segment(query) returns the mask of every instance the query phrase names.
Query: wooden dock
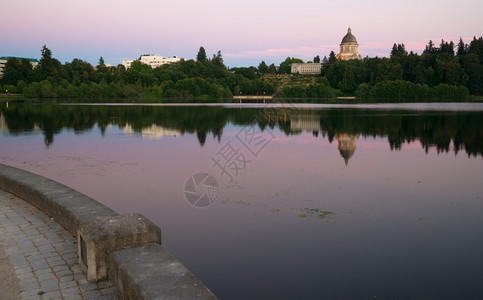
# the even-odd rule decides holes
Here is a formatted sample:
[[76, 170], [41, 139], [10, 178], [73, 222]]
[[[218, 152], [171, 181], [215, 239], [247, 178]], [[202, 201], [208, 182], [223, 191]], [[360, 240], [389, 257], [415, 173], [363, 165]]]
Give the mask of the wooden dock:
[[239, 100], [239, 103], [241, 103], [245, 100], [246, 101], [263, 101], [263, 103], [266, 103], [267, 100], [272, 100], [273, 98], [273, 96], [268, 96], [264, 95], [262, 96], [233, 96], [234, 101], [235, 100]]

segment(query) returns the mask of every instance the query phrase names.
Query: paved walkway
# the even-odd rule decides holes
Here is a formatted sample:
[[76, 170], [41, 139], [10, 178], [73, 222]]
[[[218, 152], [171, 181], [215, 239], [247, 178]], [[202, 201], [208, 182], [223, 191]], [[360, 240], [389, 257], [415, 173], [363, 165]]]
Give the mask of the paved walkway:
[[55, 221], [50, 219], [46, 214], [19, 198], [0, 189], [0, 300], [21, 299], [69, 299], [118, 299], [117, 290], [110, 282], [88, 283], [78, 263], [76, 239]]

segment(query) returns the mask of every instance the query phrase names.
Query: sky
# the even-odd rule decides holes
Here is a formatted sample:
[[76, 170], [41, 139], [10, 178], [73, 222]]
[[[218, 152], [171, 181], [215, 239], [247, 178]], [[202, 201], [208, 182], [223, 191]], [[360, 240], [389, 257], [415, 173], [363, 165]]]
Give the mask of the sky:
[[442, 39], [458, 43], [460, 36], [467, 44], [474, 37], [483, 36], [483, 0], [410, 0], [402, 1], [380, 0], [349, 0], [341, 1], [307, 0], [290, 1], [286, 0], [135, 0], [2, 0], [2, 15], [0, 19], [0, 56], [12, 56], [40, 58], [44, 43], [63, 64], [77, 57], [96, 66], [101, 55], [108, 64], [116, 65], [125, 60], [138, 58], [141, 54], [157, 54], [169, 57], [175, 56], [187, 59], [195, 58], [201, 45], [210, 56], [220, 50], [228, 67], [257, 66], [263, 59], [266, 63], [278, 65], [288, 56], [300, 58], [307, 61], [318, 55], [322, 58], [332, 51], [338, 53], [341, 40], [350, 26], [359, 44], [359, 52], [363, 57], [388, 56], [394, 43], [404, 43], [407, 50], [421, 53], [427, 43], [432, 39], [438, 46]]

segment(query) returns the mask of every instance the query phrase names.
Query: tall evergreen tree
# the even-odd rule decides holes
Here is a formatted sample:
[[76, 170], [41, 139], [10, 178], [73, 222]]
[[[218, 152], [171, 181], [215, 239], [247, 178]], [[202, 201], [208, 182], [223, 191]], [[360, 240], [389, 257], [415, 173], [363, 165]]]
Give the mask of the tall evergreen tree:
[[452, 41], [448, 43], [443, 40], [442, 39], [440, 46], [440, 53], [446, 53], [452, 55], [454, 55], [454, 43]]
[[460, 38], [457, 48], [457, 55], [459, 56], [466, 55], [467, 53], [467, 46], [463, 41], [461, 37]]
[[336, 55], [334, 51], [331, 51], [329, 55], [329, 59], [328, 60], [329, 64], [332, 64], [336, 62], [337, 60]]
[[481, 63], [483, 63], [483, 37], [479, 37], [478, 40], [475, 36], [468, 47], [468, 53], [472, 53], [477, 55]]
[[224, 66], [223, 62], [223, 58], [220, 49], [215, 56], [215, 54], [213, 54], [213, 56], [212, 63], [219, 66]]
[[41, 73], [41, 74], [44, 79], [51, 75], [54, 69], [54, 64], [51, 50], [46, 47], [46, 45], [44, 45], [41, 51], [41, 58], [39, 62], [39, 66]]
[[100, 69], [105, 67], [105, 63], [103, 58], [102, 55], [99, 59], [98, 65], [97, 68]]
[[390, 57], [393, 58], [402, 58], [408, 55], [407, 50], [406, 52], [405, 45], [403, 44], [397, 44], [395, 42], [392, 48]]
[[263, 61], [259, 64], [258, 69], [258, 70], [260, 74], [264, 74], [268, 73], [269, 69], [266, 63], [264, 62], [266, 61]]
[[422, 52], [425, 54], [435, 54], [439, 51], [438, 50], [435, 46], [434, 48], [434, 44], [432, 40], [431, 39], [428, 43], [428, 45], [426, 46], [424, 51]]
[[204, 48], [204, 47], [201, 46], [199, 49], [197, 56], [197, 61], [199, 62], [203, 62], [207, 61], [207, 57], [206, 52]]

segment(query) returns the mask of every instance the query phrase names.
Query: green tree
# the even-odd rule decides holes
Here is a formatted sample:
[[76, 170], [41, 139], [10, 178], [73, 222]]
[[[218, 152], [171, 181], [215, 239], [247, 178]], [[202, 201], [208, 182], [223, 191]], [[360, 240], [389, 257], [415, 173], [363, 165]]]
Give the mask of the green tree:
[[464, 43], [461, 37], [460, 38], [457, 48], [457, 55], [460, 56], [466, 55], [468, 50], [468, 46]]
[[331, 51], [329, 55], [329, 57], [328, 61], [329, 65], [335, 63], [337, 60], [336, 55], [334, 51]]
[[196, 60], [199, 62], [203, 62], [207, 61], [207, 57], [206, 52], [204, 48], [204, 47], [201, 46], [198, 51]]
[[279, 72], [282, 74], [290, 74], [291, 72], [291, 67], [292, 63], [303, 63], [303, 61], [302, 59], [291, 57], [293, 58], [287, 57], [284, 62], [281, 63], [280, 66]]
[[314, 57], [313, 62], [316, 63], [320, 63], [321, 60], [319, 55], [318, 55]]
[[273, 63], [269, 66], [268, 71], [268, 73], [271, 74], [275, 74], [277, 73], [277, 69], [275, 65]]
[[356, 85], [354, 73], [353, 74], [352, 68], [346, 68], [343, 74], [342, 80], [338, 82], [338, 88], [344, 92], [345, 93], [353, 93], [357, 86]]
[[423, 54], [434, 54], [438, 52], [438, 49], [434, 47], [434, 44], [431, 39], [428, 43], [427, 47], [426, 45], [424, 52], [423, 50]]
[[16, 85], [19, 80], [23, 80], [25, 79], [22, 73], [22, 68], [21, 64], [22, 64], [17, 58], [13, 57], [9, 58], [8, 58], [6, 63], [5, 63], [3, 83], [6, 85]]
[[18, 58], [10, 57], [5, 64], [3, 83], [11, 85], [17, 85], [18, 81], [30, 82], [33, 78], [33, 73], [32, 66], [31, 62], [27, 59], [24, 58], [20, 60], [16, 59]]
[[103, 58], [102, 55], [99, 59], [99, 61], [97, 67], [99, 69], [101, 69], [105, 67], [105, 63]]
[[257, 73], [258, 69], [252, 66], [253, 67], [246, 67], [234, 68], [231, 70], [235, 72], [235, 74], [240, 75], [250, 80], [253, 80], [259, 78], [259, 76]]
[[48, 49], [45, 44], [42, 48], [41, 53], [41, 58], [39, 62], [39, 68], [41, 72], [42, 78], [46, 78], [52, 75], [52, 74], [54, 70], [54, 61], [52, 57], [52, 53], [50, 49]]
[[477, 55], [480, 62], [483, 62], [483, 37], [478, 38], [478, 40], [475, 36], [472, 41], [471, 41], [468, 49], [469, 49], [468, 53], [473, 53]]
[[264, 74], [268, 73], [269, 69], [269, 68], [265, 62], [263, 61], [259, 64], [258, 69], [258, 70], [260, 74]]
[[454, 43], [452, 41], [448, 43], [443, 40], [442, 40], [440, 45], [439, 52], [440, 53], [446, 53], [450, 55], [454, 55]]
[[398, 44], [394, 43], [394, 44], [391, 51], [390, 57], [393, 59], [397, 59], [401, 60], [408, 55], [407, 50], [406, 52], [405, 45], [403, 44]]
[[369, 93], [370, 89], [368, 85], [365, 83], [361, 83], [357, 88], [355, 92], [355, 97], [358, 99], [364, 99], [369, 97]]
[[482, 80], [482, 76], [481, 72], [482, 68], [478, 57], [476, 53], [471, 53], [466, 55], [464, 59], [463, 64], [464, 69], [469, 78], [468, 86], [467, 86], [471, 94], [481, 94], [483, 91]]
[[25, 81], [30, 82], [34, 79], [33, 76], [33, 67], [29, 59], [23, 58], [21, 61], [21, 71], [23, 75]]
[[224, 66], [223, 62], [223, 58], [220, 49], [215, 56], [215, 54], [213, 54], [212, 63], [215, 65], [220, 66]]

